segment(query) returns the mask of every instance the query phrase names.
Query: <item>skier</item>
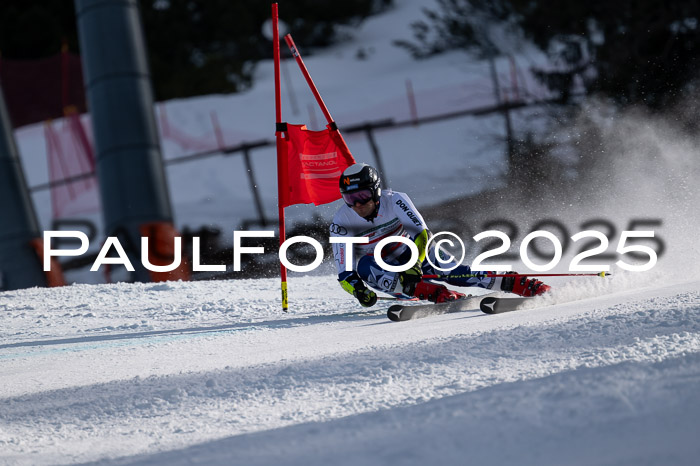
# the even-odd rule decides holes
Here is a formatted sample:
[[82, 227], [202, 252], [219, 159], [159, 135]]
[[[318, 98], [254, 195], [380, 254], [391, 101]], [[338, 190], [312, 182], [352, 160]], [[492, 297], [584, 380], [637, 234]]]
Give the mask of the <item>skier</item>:
[[[523, 296], [534, 296], [548, 291], [550, 287], [537, 280], [524, 277], [487, 277], [488, 272], [472, 273], [469, 266], [461, 265], [447, 273], [434, 269], [426, 259], [427, 254], [435, 264], [435, 247], [426, 250], [430, 233], [423, 218], [406, 194], [389, 190], [382, 191], [380, 179], [376, 169], [364, 163], [357, 163], [347, 168], [342, 174], [339, 181], [340, 190], [345, 204], [338, 209], [330, 226], [330, 235], [336, 237], [365, 237], [369, 239], [368, 243], [359, 244], [333, 243], [333, 251], [338, 272], [338, 279], [342, 287], [356, 298], [362, 306], [369, 307], [376, 303], [377, 296], [373, 288], [399, 297], [416, 297], [438, 303], [464, 298], [464, 294], [449, 289], [444, 285], [422, 280], [423, 275], [462, 275], [461, 278], [441, 278], [437, 280], [456, 286], [473, 286], [510, 292]], [[418, 260], [405, 272], [391, 272], [385, 270], [377, 264], [373, 255], [375, 247], [380, 240], [392, 236], [400, 236], [410, 238], [418, 248]], [[404, 243], [391, 243], [382, 249], [382, 258], [387, 265], [404, 265], [411, 258], [411, 250]], [[346, 271], [346, 264], [352, 260], [351, 271]]]

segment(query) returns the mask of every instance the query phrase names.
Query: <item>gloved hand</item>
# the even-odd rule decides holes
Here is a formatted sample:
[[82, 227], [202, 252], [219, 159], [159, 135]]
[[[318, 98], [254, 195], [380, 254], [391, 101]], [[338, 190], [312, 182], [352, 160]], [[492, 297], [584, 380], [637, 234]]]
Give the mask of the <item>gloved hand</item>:
[[416, 285], [421, 282], [423, 274], [422, 271], [422, 265], [420, 261], [417, 261], [411, 268], [399, 274], [399, 278], [402, 288], [403, 293], [413, 297]]
[[367, 288], [361, 289], [361, 290], [356, 288], [353, 294], [358, 300], [363, 307], [370, 307], [377, 303], [377, 295], [371, 290]]
[[339, 282], [344, 289], [355, 297], [363, 307], [372, 307], [377, 301], [377, 294], [367, 287], [359, 275], [354, 271], [350, 272], [344, 272], [339, 275]]

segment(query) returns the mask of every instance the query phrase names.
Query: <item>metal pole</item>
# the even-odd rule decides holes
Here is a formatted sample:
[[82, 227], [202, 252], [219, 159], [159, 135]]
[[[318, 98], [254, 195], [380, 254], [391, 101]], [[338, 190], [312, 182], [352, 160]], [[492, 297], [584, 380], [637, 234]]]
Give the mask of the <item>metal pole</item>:
[[372, 151], [374, 156], [377, 168], [383, 181], [385, 186], [390, 186], [386, 171], [384, 169], [382, 160], [380, 152], [373, 135], [372, 127], [369, 123], [365, 127], [365, 132]]
[[47, 279], [43, 271], [43, 266], [30, 242], [41, 237], [39, 226], [19, 157], [2, 91], [0, 89], [0, 290], [10, 290], [47, 285]]
[[513, 175], [514, 171], [514, 159], [515, 155], [514, 146], [514, 139], [512, 133], [512, 124], [509, 109], [507, 105], [503, 105], [500, 89], [495, 60], [495, 51], [491, 50], [489, 57], [489, 63], [490, 71], [493, 83], [494, 95], [497, 106], [503, 106], [503, 113], [505, 122], [506, 138], [506, 145], [508, 165], [508, 173], [509, 177]]
[[243, 155], [247, 174], [252, 193], [260, 221], [261, 226], [267, 226], [267, 221], [264, 214], [263, 208], [253, 170], [249, 155], [250, 149], [248, 146], [243, 146]]
[[157, 223], [165, 227], [172, 226], [172, 213], [153, 108], [154, 99], [152, 91], [145, 44], [137, 0], [75, 0], [80, 43], [83, 57], [86, 88], [91, 112], [96, 145], [96, 165], [102, 201], [105, 232], [110, 237], [118, 230], [136, 250], [126, 251], [136, 271], [134, 277], [138, 281], [150, 281], [154, 278], [141, 263], [140, 239], [143, 227]]

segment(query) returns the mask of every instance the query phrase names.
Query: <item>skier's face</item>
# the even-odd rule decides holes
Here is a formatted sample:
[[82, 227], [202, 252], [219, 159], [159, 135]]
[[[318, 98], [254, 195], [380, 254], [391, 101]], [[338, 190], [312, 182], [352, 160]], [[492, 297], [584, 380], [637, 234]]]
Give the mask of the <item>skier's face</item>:
[[372, 214], [376, 208], [376, 204], [374, 200], [370, 200], [363, 204], [358, 201], [351, 207], [353, 211], [363, 218], [368, 216]]

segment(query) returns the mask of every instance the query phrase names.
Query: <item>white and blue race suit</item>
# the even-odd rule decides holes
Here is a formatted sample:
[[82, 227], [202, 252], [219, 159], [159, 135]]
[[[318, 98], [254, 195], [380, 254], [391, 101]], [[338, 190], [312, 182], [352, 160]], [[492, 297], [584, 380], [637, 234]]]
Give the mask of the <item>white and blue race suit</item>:
[[[369, 221], [360, 216], [344, 203], [335, 214], [329, 229], [331, 237], [366, 237], [369, 243], [359, 244], [334, 243], [332, 247], [339, 278], [341, 282], [356, 272], [363, 281], [374, 289], [401, 296], [401, 286], [399, 282], [399, 273], [386, 271], [379, 266], [373, 256], [376, 245], [383, 239], [392, 236], [401, 236], [414, 240], [428, 226], [406, 193], [383, 190], [380, 198], [378, 211], [376, 217]], [[390, 265], [399, 265], [406, 264], [412, 255], [409, 247], [402, 243], [394, 242], [383, 247], [381, 255], [384, 262]], [[477, 286], [490, 289], [494, 284], [492, 278], [469, 277], [469, 278], [436, 279], [455, 286]], [[427, 260], [422, 263], [423, 274], [452, 275], [468, 275], [472, 272], [468, 265], [461, 265], [448, 272], [436, 271]], [[432, 245], [426, 253], [435, 264], [435, 251]], [[346, 271], [346, 265], [351, 261], [350, 271]], [[449, 268], [449, 264], [444, 264], [443, 268]]]

